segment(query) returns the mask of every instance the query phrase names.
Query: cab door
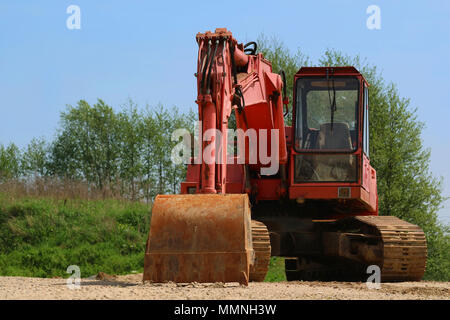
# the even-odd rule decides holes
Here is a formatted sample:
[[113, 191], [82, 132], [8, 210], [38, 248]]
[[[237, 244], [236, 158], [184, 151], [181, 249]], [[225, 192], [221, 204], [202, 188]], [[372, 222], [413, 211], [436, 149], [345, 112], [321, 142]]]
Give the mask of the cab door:
[[362, 167], [362, 186], [366, 191], [370, 192], [371, 178], [371, 169], [369, 157], [369, 120], [368, 97], [368, 88], [364, 83], [363, 102], [363, 131], [362, 129], [363, 135], [363, 144]]

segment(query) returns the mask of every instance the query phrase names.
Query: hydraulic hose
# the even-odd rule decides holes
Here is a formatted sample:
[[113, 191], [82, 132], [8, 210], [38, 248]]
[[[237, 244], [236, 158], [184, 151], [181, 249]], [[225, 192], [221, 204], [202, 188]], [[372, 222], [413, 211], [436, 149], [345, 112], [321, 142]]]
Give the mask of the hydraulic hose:
[[[244, 45], [244, 53], [252, 55], [255, 55], [257, 50], [257, 43], [253, 41], [251, 42], [249, 42]], [[247, 48], [252, 45], [253, 45], [253, 48]]]
[[211, 75], [212, 66], [214, 59], [216, 55], [219, 44], [219, 40], [216, 40], [214, 51], [213, 55], [211, 56], [211, 60], [209, 64], [209, 67], [207, 79], [207, 85], [206, 89], [207, 95], [210, 91]]
[[235, 84], [237, 84], [237, 73], [236, 66], [234, 58], [234, 46], [231, 40], [229, 42], [230, 53], [231, 63], [233, 78], [234, 85]]
[[208, 47], [206, 59], [206, 64], [203, 68], [202, 74], [201, 85], [202, 92], [203, 92], [204, 88], [206, 72], [208, 67], [209, 58], [211, 51], [211, 40], [209, 40], [208, 45]]

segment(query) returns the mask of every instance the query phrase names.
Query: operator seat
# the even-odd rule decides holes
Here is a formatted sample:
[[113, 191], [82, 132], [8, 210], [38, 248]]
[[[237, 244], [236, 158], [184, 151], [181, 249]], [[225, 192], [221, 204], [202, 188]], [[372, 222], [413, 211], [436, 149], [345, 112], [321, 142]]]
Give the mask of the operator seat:
[[324, 123], [320, 125], [320, 129], [317, 142], [318, 146], [318, 149], [339, 149], [350, 150], [352, 149], [352, 145], [349, 127], [347, 123], [343, 122], [335, 122], [332, 127], [332, 123]]
[[[356, 169], [354, 166], [354, 157], [349, 154], [342, 155], [336, 154], [316, 154], [313, 163], [314, 168], [321, 181], [351, 181], [355, 180], [356, 174]], [[343, 122], [334, 122], [332, 127], [331, 123], [324, 123], [320, 125], [320, 130], [318, 135], [316, 148], [322, 150], [333, 150], [351, 151], [353, 148], [348, 124]]]

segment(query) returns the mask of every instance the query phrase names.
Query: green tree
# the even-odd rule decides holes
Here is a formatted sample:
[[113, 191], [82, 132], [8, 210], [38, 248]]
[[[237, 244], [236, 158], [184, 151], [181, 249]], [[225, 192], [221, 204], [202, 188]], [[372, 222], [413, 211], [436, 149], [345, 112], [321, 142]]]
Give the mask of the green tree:
[[194, 119], [197, 117], [191, 110], [187, 113], [182, 113], [175, 107], [168, 109], [160, 105], [154, 109], [147, 108], [143, 121], [144, 124], [142, 132], [143, 132], [142, 173], [145, 193], [147, 198], [152, 198], [158, 194], [171, 193], [178, 193], [180, 183], [185, 177], [187, 167], [183, 164], [176, 165], [171, 161], [171, 151], [178, 142], [171, 140], [173, 131], [183, 128], [193, 132]]
[[130, 194], [132, 200], [136, 200], [139, 192], [139, 184], [142, 180], [140, 174], [142, 170], [142, 157], [141, 157], [143, 146], [143, 122], [142, 115], [138, 112], [136, 104], [130, 99], [127, 106], [125, 106], [123, 111], [118, 114], [118, 125], [120, 146], [119, 157], [120, 177], [122, 181], [127, 183], [122, 185], [122, 189], [126, 185], [130, 190], [125, 193]]
[[[170, 140], [173, 131], [182, 127], [192, 131], [195, 116], [192, 111], [188, 113], [181, 113], [176, 107], [168, 108], [160, 105], [156, 108], [148, 108], [143, 112], [139, 111], [138, 106], [130, 99], [126, 105], [122, 106], [122, 110], [117, 112], [100, 100], [91, 107], [86, 101], [80, 100], [75, 107], [69, 106], [67, 110], [61, 113], [61, 125], [56, 138], [50, 145], [49, 149], [47, 170], [49, 175], [54, 175], [61, 178], [84, 181], [99, 190], [108, 189], [115, 194], [119, 192], [124, 197], [134, 200], [145, 199], [149, 201], [159, 193], [179, 193], [179, 185], [185, 176], [186, 168], [184, 164], [176, 165], [171, 161], [171, 151], [177, 142]], [[32, 144], [34, 149], [45, 148], [36, 142]]]
[[179, 116], [178, 109], [175, 107], [170, 110], [166, 109], [161, 105], [156, 109], [151, 111], [151, 115], [154, 120], [154, 128], [155, 132], [152, 138], [152, 142], [151, 150], [153, 157], [154, 163], [152, 171], [146, 173], [153, 176], [153, 179], [156, 183], [154, 191], [154, 195], [158, 194], [171, 193], [173, 192], [172, 183], [170, 175], [174, 169], [173, 164], [170, 158], [172, 148], [175, 144], [171, 140], [171, 135], [179, 123], [177, 120]]
[[[173, 141], [171, 136], [174, 131], [178, 129], [185, 129], [191, 132], [192, 136], [193, 134], [194, 124], [198, 116], [191, 110], [187, 113], [180, 113], [177, 108], [173, 108], [169, 118], [171, 118], [169, 131], [171, 135], [166, 137], [169, 141], [168, 146], [169, 144], [170, 149], [167, 155], [170, 158], [172, 150], [179, 141]], [[180, 183], [185, 179], [186, 173], [186, 168], [187, 168], [185, 164], [177, 164], [173, 163], [169, 158], [170, 162], [168, 170], [166, 174], [167, 182], [167, 188], [170, 193], [178, 193], [180, 190]]]
[[49, 163], [48, 168], [50, 176], [61, 178], [68, 180], [80, 180], [84, 179], [83, 173], [81, 167], [81, 161], [78, 152], [79, 145], [72, 135], [70, 130], [65, 130], [61, 129], [55, 140], [50, 145]]
[[142, 125], [141, 134], [142, 138], [141, 161], [142, 164], [141, 169], [141, 186], [144, 197], [148, 203], [157, 193], [153, 191], [157, 183], [155, 177], [154, 173], [154, 169], [156, 165], [156, 160], [154, 156], [155, 152], [155, 142], [160, 139], [156, 139], [158, 132], [156, 129], [156, 122], [149, 107], [147, 105], [146, 112], [142, 115], [142, 119], [141, 121]]
[[11, 179], [17, 179], [21, 176], [22, 172], [21, 167], [21, 157], [22, 157], [20, 149], [13, 143], [10, 143], [6, 148], [0, 144], [0, 181], [3, 181]]
[[97, 103], [91, 106], [85, 101], [79, 101], [76, 107], [68, 106], [67, 111], [61, 114], [61, 128], [57, 138], [53, 146], [53, 166], [60, 175], [70, 174], [72, 178], [78, 177], [87, 180], [87, 182], [92, 183], [99, 189], [111, 186], [116, 177], [118, 170], [119, 146], [118, 138], [120, 133], [117, 129], [118, 123], [117, 117], [112, 108], [99, 99]]
[[27, 147], [22, 156], [21, 163], [23, 170], [24, 175], [29, 176], [40, 177], [45, 177], [48, 173], [49, 163], [49, 147], [46, 141], [42, 138], [37, 139], [33, 138]]

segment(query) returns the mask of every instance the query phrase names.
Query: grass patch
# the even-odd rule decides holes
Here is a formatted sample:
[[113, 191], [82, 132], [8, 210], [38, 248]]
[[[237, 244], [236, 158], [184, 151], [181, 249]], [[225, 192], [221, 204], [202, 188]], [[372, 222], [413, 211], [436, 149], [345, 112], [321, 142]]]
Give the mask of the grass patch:
[[267, 282], [273, 282], [286, 281], [284, 262], [284, 258], [278, 257], [272, 257], [270, 261], [269, 268], [269, 270], [264, 281]]
[[145, 244], [148, 234], [150, 219], [150, 207], [144, 204], [115, 200], [58, 200], [46, 198], [27, 198], [10, 200], [6, 195], [0, 194], [0, 261], [0, 275], [6, 276], [65, 277], [70, 276], [66, 272], [68, 266], [75, 265], [80, 267], [82, 277], [86, 277], [102, 271], [107, 273], [124, 274], [134, 271], [143, 272], [143, 267]]

